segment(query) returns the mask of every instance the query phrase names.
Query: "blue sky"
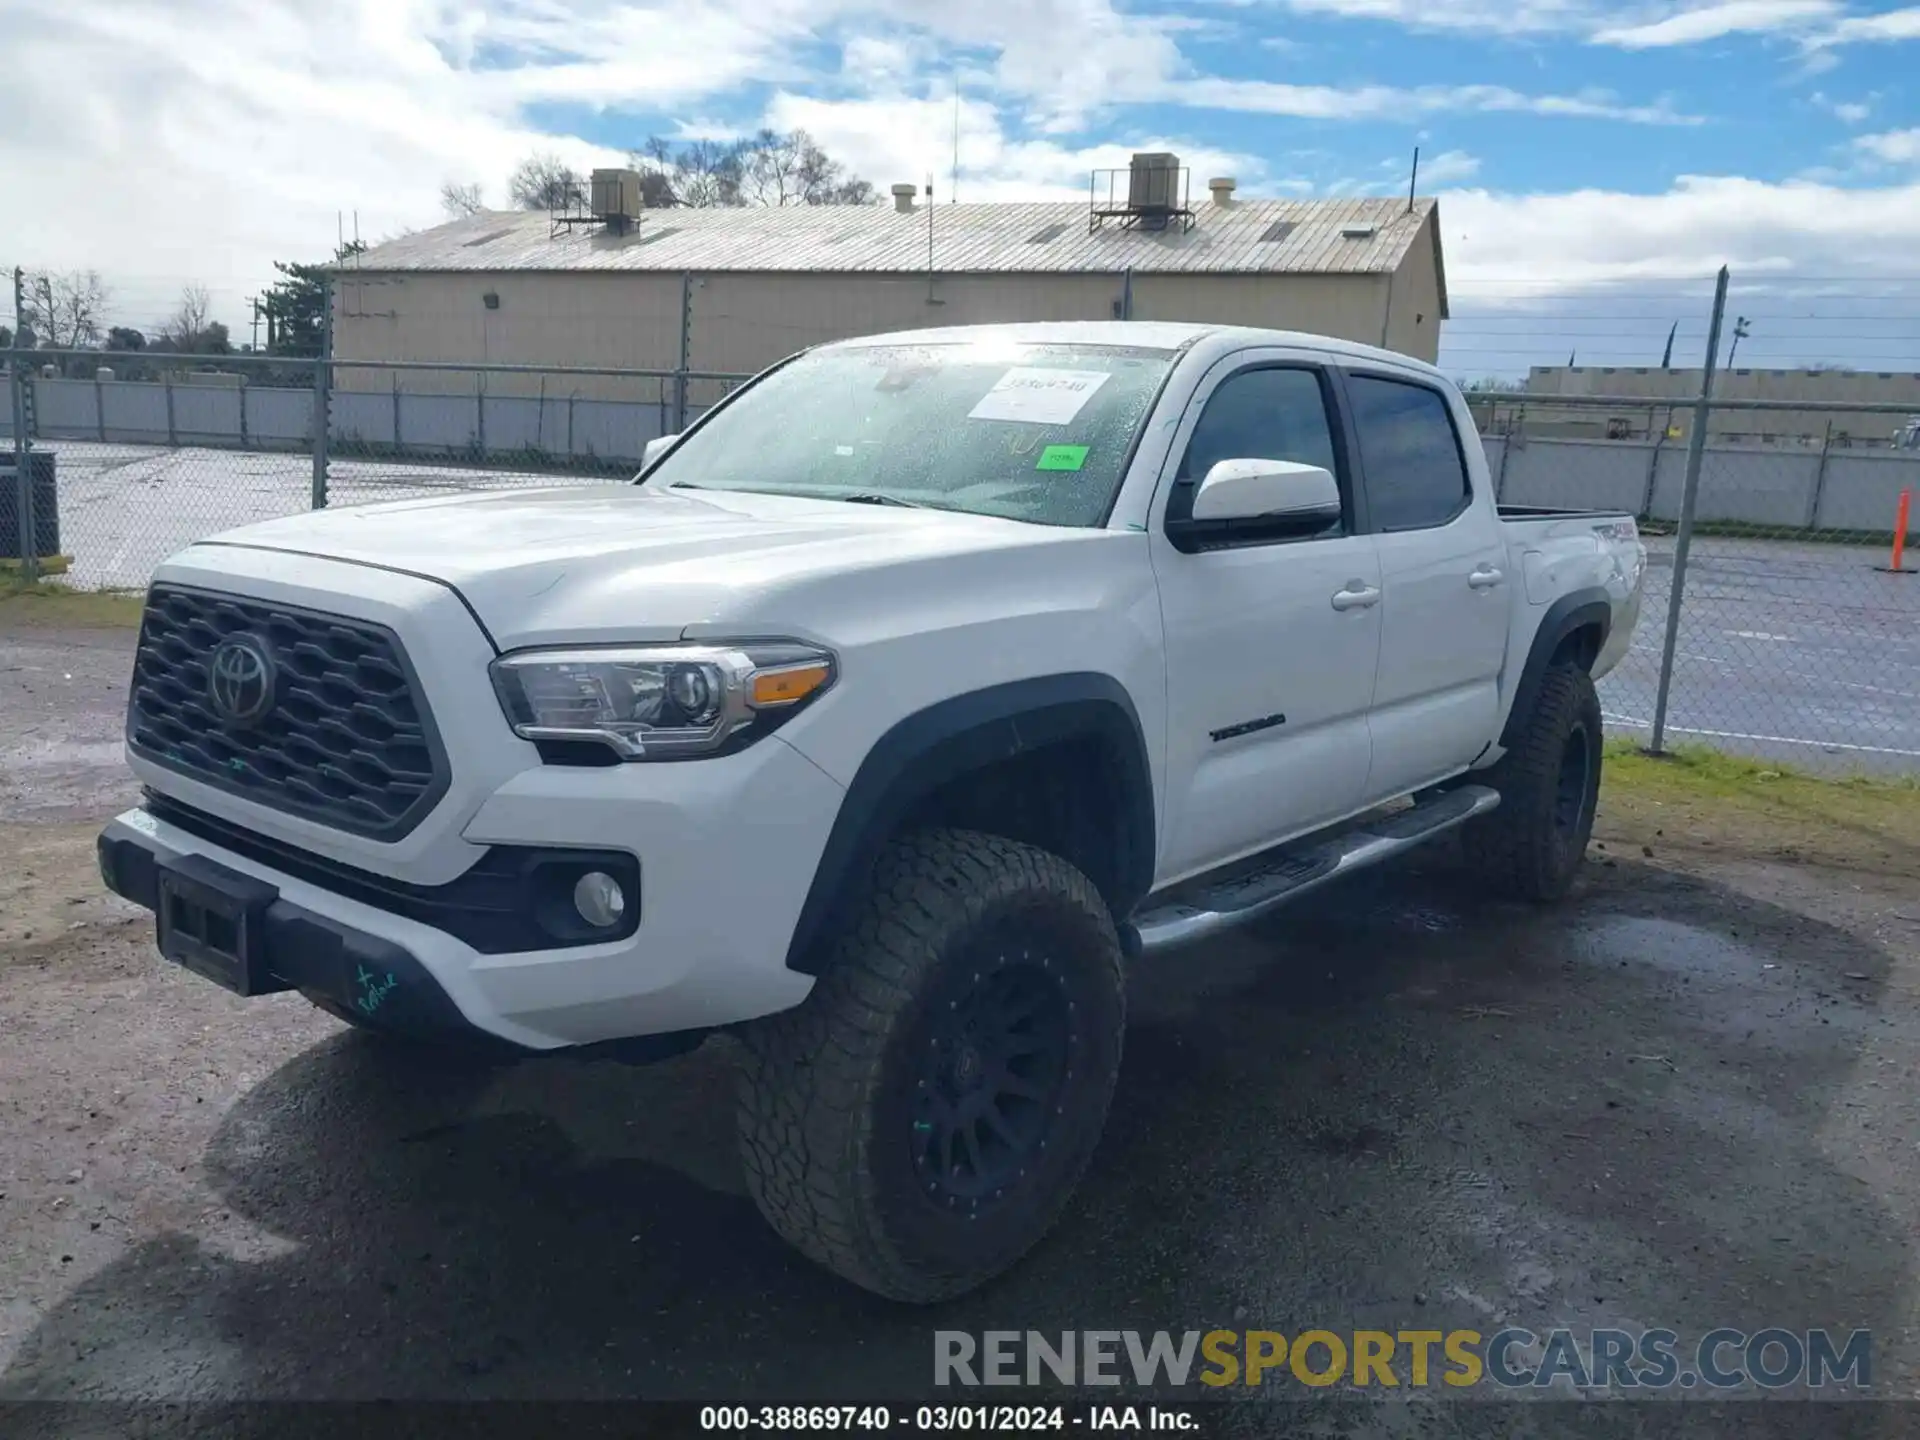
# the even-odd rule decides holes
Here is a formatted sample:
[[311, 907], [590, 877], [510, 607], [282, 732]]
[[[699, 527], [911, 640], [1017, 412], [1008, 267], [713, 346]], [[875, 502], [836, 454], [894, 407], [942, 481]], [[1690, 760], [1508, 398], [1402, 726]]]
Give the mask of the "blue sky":
[[[1841, 0], [920, 0], [88, 0], [0, 0], [12, 81], [0, 89], [0, 172], [37, 203], [0, 208], [0, 264], [101, 270], [115, 287], [118, 319], [151, 327], [188, 282], [207, 286], [219, 312], [236, 317], [279, 259], [324, 256], [339, 226], [372, 239], [437, 223], [442, 181], [477, 182], [496, 205], [517, 160], [547, 150], [580, 167], [614, 162], [645, 137], [802, 126], [876, 185], [935, 175], [944, 199], [959, 87], [962, 200], [1069, 197], [1136, 148], [1175, 149], [1200, 177], [1230, 172], [1249, 195], [1398, 193], [1415, 144], [1422, 148], [1422, 193], [1439, 195], [1460, 342], [1538, 325], [1523, 347], [1639, 312], [1662, 336], [1676, 308], [1698, 329], [1714, 268], [1734, 267], [1737, 303], [1762, 316], [1816, 320], [1834, 313], [1840, 281], [1862, 332], [1908, 317], [1905, 359], [1896, 342], [1860, 347], [1860, 354], [1920, 370], [1920, 133], [1920, 6]], [[1781, 364], [1793, 356], [1756, 331], [1752, 353]]]

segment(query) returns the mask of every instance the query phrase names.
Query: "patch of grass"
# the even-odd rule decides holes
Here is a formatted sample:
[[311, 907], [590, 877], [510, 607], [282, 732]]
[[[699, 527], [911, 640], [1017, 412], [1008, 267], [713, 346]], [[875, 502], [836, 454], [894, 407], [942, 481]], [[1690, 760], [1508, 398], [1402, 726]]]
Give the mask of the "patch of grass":
[[30, 583], [15, 575], [0, 575], [0, 625], [66, 626], [92, 628], [137, 628], [144, 603], [144, 594], [136, 591], [83, 591], [45, 580]]
[[1859, 776], [1829, 779], [1773, 762], [1751, 760], [1701, 748], [1682, 748], [1663, 758], [1648, 757], [1632, 740], [1609, 741], [1597, 836], [1609, 842], [1696, 849], [1883, 873], [1920, 876], [1920, 778]]

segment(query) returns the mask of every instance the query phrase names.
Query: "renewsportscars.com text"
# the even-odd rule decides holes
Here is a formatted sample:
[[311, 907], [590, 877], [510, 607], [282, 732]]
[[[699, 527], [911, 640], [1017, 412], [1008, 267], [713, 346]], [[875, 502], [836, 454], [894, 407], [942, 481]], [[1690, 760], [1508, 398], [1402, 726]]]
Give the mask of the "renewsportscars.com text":
[[1035, 1331], [935, 1331], [935, 1385], [964, 1387], [1033, 1385], [1211, 1387], [1281, 1385], [1397, 1388], [1472, 1387], [1646, 1390], [1841, 1385], [1871, 1387], [1871, 1332], [1863, 1331], [1716, 1328], [1689, 1342], [1668, 1329], [1555, 1329], [1540, 1333], [1512, 1326], [1490, 1334], [1469, 1330], [1304, 1330], [1290, 1335], [1273, 1330], [1156, 1332], [1092, 1330], [1046, 1334]]

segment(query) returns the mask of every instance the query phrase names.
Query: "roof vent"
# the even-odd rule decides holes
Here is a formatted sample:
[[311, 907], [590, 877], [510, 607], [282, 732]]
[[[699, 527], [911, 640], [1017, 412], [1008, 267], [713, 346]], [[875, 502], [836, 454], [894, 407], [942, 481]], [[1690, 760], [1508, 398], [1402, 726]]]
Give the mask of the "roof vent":
[[1290, 220], [1279, 220], [1272, 223], [1259, 237], [1261, 242], [1275, 243], [1285, 241], [1297, 229], [1297, 223]]
[[1048, 243], [1056, 239], [1066, 231], [1067, 227], [1066, 222], [1057, 222], [1043, 228], [1029, 237], [1027, 243], [1032, 244], [1041, 244]]
[[1215, 206], [1223, 208], [1231, 206], [1237, 183], [1233, 177], [1215, 177], [1207, 182]]
[[1129, 179], [1129, 208], [1143, 217], [1167, 216], [1175, 209], [1181, 169], [1177, 155], [1170, 152], [1134, 153], [1131, 161]]
[[903, 214], [913, 212], [915, 208], [915, 199], [918, 187], [912, 184], [893, 184], [891, 189], [896, 211]]
[[1377, 233], [1378, 227], [1370, 222], [1351, 222], [1342, 226], [1340, 232], [1343, 238], [1352, 239], [1372, 239]]
[[[1179, 163], [1178, 155], [1162, 152], [1135, 153], [1127, 169], [1094, 170], [1090, 187], [1089, 231], [1097, 231], [1105, 219], [1117, 219], [1123, 229], [1165, 230], [1178, 220], [1180, 230], [1191, 230], [1195, 219], [1188, 197], [1190, 171]], [[1125, 199], [1121, 200], [1121, 185], [1125, 185]]]
[[592, 218], [605, 224], [610, 229], [622, 234], [639, 220], [643, 204], [641, 177], [636, 170], [619, 168], [598, 168], [592, 171], [590, 187], [590, 211]]

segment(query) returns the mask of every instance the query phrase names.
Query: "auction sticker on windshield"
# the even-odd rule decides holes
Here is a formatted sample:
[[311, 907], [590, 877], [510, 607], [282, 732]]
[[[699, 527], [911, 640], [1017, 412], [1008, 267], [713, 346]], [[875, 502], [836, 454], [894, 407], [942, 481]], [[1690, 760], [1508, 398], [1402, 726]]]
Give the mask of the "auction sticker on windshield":
[[968, 413], [968, 418], [1055, 425], [1070, 423], [1093, 394], [1110, 378], [1108, 372], [1061, 370], [1032, 367], [1011, 367]]

